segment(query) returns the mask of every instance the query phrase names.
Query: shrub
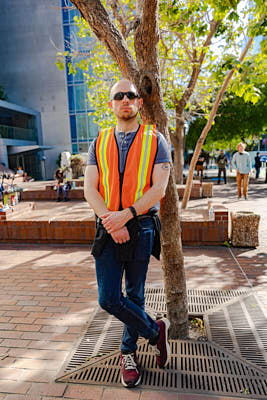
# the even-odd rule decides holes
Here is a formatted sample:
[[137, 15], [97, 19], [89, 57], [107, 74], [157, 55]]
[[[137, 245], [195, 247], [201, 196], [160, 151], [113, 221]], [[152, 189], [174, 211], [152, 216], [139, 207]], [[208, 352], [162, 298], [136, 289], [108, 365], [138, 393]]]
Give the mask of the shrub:
[[86, 165], [86, 161], [83, 156], [79, 154], [76, 154], [71, 156], [71, 161], [72, 175], [73, 179], [76, 179], [84, 175], [84, 168]]

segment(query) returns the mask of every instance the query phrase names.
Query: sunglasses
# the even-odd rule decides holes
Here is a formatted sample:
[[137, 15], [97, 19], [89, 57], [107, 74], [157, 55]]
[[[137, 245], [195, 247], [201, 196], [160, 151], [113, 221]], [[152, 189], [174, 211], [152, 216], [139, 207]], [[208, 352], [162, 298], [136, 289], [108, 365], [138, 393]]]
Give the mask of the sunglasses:
[[136, 98], [139, 98], [139, 95], [131, 91], [127, 91], [129, 92], [118, 92], [114, 94], [113, 99], [114, 100], [121, 100], [124, 98], [125, 94], [129, 100], [132, 100]]

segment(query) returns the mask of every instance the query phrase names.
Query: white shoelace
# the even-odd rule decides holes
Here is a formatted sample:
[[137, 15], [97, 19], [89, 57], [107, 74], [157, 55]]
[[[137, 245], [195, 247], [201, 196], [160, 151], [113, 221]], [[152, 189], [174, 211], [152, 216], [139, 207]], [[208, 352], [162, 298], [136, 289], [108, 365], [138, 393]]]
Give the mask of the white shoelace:
[[137, 367], [136, 363], [134, 359], [134, 353], [130, 353], [132, 354], [124, 354], [122, 355], [124, 368], [127, 370], [133, 369], [137, 369]]
[[160, 351], [157, 347], [156, 345], [149, 345], [150, 349], [153, 354], [157, 356], [160, 355]]

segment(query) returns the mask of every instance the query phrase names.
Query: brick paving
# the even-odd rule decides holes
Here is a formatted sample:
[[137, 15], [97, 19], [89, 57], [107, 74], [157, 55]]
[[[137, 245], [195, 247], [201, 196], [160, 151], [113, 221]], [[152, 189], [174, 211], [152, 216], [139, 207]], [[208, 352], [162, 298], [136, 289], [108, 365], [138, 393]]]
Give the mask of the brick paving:
[[[194, 395], [161, 391], [136, 389], [132, 390], [107, 387], [56, 383], [54, 380], [73, 346], [73, 342], [80, 336], [86, 322], [94, 311], [97, 304], [97, 289], [93, 258], [90, 253], [90, 247], [86, 245], [63, 245], [7, 244], [1, 243], [0, 249], [0, 400], [53, 400], [57, 399], [88, 400], [114, 400], [232, 400], [222, 396]], [[260, 246], [256, 249], [229, 248], [220, 246], [198, 247], [184, 247], [185, 267], [188, 288], [242, 289], [251, 286], [267, 290], [267, 270], [266, 266], [267, 252], [267, 212], [265, 196], [267, 185], [250, 185], [249, 201], [236, 202], [235, 185], [215, 187], [213, 201], [219, 201], [233, 210], [249, 210], [261, 214], [260, 233]], [[147, 282], [162, 283], [163, 277], [160, 263], [152, 258]], [[207, 199], [191, 200], [189, 206], [193, 209], [204, 204]]]

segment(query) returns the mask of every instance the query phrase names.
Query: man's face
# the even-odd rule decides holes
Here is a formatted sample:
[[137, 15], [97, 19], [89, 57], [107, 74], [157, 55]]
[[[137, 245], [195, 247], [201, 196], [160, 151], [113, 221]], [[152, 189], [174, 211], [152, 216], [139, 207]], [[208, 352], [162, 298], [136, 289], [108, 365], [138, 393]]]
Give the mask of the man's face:
[[240, 143], [237, 148], [238, 152], [243, 152], [244, 150], [244, 145], [243, 147]]
[[109, 106], [117, 117], [117, 118], [125, 121], [133, 119], [137, 116], [138, 112], [142, 105], [143, 100], [140, 98], [129, 99], [126, 95], [120, 100], [114, 100], [113, 98], [116, 93], [121, 92], [130, 92], [137, 93], [135, 86], [129, 82], [125, 81], [121, 81], [123, 82], [119, 82], [112, 88], [110, 96], [111, 99], [108, 104]]

